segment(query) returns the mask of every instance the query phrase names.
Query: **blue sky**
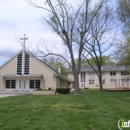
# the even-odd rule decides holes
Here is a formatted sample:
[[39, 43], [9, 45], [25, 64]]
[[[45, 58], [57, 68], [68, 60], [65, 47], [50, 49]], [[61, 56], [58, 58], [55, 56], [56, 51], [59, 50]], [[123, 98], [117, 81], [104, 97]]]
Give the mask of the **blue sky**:
[[[47, 25], [42, 24], [41, 19], [42, 14], [45, 18], [48, 15], [44, 10], [38, 9], [31, 6], [25, 1], [27, 0], [0, 0], [0, 65], [16, 54], [22, 49], [22, 47], [20, 43], [20, 38], [23, 37], [23, 34], [26, 33], [26, 36], [29, 38], [27, 42], [26, 41], [26, 46], [29, 47], [30, 51], [34, 51], [36, 55], [38, 53], [37, 51], [36, 44], [44, 43], [43, 42], [43, 38], [46, 43], [57, 45], [56, 44], [61, 41], [60, 40], [56, 35], [52, 33], [51, 29], [46, 26]], [[44, 5], [45, 1], [46, 0], [32, 0], [35, 1], [40, 5]], [[60, 48], [60, 52], [62, 52], [64, 51], [64, 47], [58, 45], [58, 48]], [[115, 1], [111, 1], [114, 8], [116, 6]], [[53, 51], [56, 51], [54, 45], [52, 48]], [[71, 0], [71, 2], [76, 4], [75, 0]]]

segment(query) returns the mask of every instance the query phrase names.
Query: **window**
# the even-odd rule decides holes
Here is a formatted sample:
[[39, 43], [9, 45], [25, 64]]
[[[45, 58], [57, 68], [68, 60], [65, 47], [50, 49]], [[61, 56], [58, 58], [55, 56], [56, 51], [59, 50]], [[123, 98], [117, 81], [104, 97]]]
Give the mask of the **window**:
[[81, 82], [85, 82], [85, 72], [81, 72]]
[[10, 80], [6, 80], [6, 88], [10, 88]]
[[21, 79], [19, 82], [19, 88], [21, 88], [22, 84], [21, 83]]
[[112, 84], [116, 84], [116, 79], [111, 79], [110, 82]]
[[121, 71], [121, 75], [129, 75], [129, 72], [125, 71]]
[[29, 62], [30, 56], [27, 54], [25, 54], [25, 58], [24, 67], [24, 74], [29, 74]]
[[40, 80], [35, 80], [35, 88], [40, 88]]
[[112, 71], [114, 72], [110, 72], [111, 77], [112, 76], [116, 76], [116, 72]]
[[33, 89], [34, 89], [35, 84], [34, 86], [34, 80], [30, 80], [30, 88]]
[[40, 88], [40, 80], [30, 80], [30, 87], [31, 89], [35, 89]]
[[89, 80], [89, 84], [94, 84], [94, 80]]
[[16, 81], [14, 80], [6, 80], [6, 87], [5, 85], [6, 89], [15, 89], [16, 85]]
[[102, 84], [105, 84], [105, 79], [102, 79]]
[[20, 75], [22, 74], [22, 53], [18, 55], [17, 60], [17, 74]]
[[23, 58], [22, 53], [18, 55], [17, 60], [17, 74], [20, 75], [22, 74], [22, 67], [24, 70], [24, 74], [29, 74], [29, 64], [30, 56], [29, 55], [25, 53], [24, 66], [22, 66], [22, 62]]

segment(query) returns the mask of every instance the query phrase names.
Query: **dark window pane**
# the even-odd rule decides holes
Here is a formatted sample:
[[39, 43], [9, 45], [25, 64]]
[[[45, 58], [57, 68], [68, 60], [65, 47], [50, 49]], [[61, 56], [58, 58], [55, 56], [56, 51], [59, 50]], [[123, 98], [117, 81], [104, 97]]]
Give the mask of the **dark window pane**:
[[24, 68], [25, 66], [24, 70], [24, 74], [29, 74], [29, 64], [30, 56], [27, 54], [25, 54], [25, 59]]
[[40, 80], [35, 80], [35, 88], [40, 88]]
[[34, 80], [30, 80], [30, 88], [34, 89]]
[[10, 80], [6, 80], [6, 88], [10, 88]]
[[18, 55], [17, 60], [17, 74], [22, 74], [22, 53]]
[[15, 80], [11, 80], [11, 88], [15, 88], [16, 85], [16, 81]]

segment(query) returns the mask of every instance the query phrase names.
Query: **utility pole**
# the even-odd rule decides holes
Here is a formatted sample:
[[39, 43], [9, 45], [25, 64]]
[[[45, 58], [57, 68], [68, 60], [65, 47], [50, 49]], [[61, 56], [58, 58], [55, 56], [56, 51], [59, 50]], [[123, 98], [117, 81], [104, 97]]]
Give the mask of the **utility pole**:
[[20, 39], [23, 40], [23, 47], [22, 60], [22, 75], [24, 75], [24, 70], [25, 66], [24, 68], [25, 64], [25, 44], [26, 40], [28, 40], [28, 37], [27, 39], [25, 34], [24, 34], [23, 38]]

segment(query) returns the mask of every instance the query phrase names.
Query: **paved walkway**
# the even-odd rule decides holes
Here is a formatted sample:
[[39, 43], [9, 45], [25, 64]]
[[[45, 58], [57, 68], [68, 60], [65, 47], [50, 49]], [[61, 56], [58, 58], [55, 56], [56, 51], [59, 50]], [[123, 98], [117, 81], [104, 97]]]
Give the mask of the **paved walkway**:
[[16, 96], [23, 95], [32, 94], [32, 92], [16, 92], [4, 91], [0, 91], [0, 98], [12, 96]]
[[0, 94], [0, 98], [12, 96], [17, 96], [22, 95], [24, 94]]

